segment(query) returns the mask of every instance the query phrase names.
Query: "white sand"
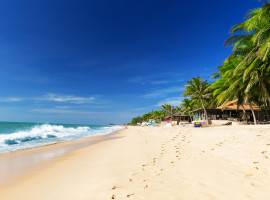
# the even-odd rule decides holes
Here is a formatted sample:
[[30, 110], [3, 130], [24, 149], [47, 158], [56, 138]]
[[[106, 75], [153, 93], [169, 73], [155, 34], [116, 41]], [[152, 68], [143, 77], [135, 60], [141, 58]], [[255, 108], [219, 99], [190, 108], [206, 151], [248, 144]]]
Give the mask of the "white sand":
[[0, 189], [0, 199], [55, 200], [53, 199], [78, 200], [134, 199], [157, 200], [190, 200], [219, 199], [223, 200], [260, 199], [270, 200], [270, 125], [261, 126], [238, 126], [199, 128], [177, 127], [130, 127], [118, 134], [119, 139], [107, 141], [73, 151], [53, 162], [19, 180]]

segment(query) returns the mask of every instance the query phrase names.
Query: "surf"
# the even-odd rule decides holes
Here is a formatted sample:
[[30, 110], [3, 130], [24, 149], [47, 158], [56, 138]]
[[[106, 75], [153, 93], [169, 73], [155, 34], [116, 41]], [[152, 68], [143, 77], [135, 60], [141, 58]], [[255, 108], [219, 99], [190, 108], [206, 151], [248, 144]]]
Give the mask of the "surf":
[[23, 125], [23, 128], [9, 133], [0, 133], [0, 153], [8, 152], [23, 149], [55, 143], [63, 141], [77, 140], [80, 139], [96, 136], [108, 134], [114, 131], [124, 128], [120, 126], [111, 126], [89, 125], [76, 125], [42, 124], [38, 124], [34, 125], [29, 123], [28, 127]]

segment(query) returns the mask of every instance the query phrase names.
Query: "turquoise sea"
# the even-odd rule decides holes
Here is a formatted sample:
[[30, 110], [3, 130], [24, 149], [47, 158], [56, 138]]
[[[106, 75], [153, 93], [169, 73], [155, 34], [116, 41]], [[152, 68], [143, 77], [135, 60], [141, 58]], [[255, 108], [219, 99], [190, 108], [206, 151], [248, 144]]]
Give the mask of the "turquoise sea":
[[41, 123], [17, 122], [0, 122], [0, 153], [5, 153], [23, 149], [31, 148], [44, 145], [56, 143], [64, 141], [76, 140], [96, 136], [105, 135], [124, 128], [122, 126], [98, 125], [72, 124], [63, 124]]

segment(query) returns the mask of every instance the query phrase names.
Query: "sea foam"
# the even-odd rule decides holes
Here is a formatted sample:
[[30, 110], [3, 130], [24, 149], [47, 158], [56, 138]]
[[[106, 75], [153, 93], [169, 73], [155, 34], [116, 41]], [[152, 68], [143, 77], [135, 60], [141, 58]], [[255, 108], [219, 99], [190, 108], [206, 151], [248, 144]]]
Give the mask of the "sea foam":
[[15, 132], [7, 134], [0, 134], [0, 152], [7, 152], [11, 151], [39, 146], [47, 144], [55, 143], [60, 141], [64, 141], [80, 139], [95, 136], [108, 134], [115, 130], [119, 130], [124, 127], [118, 126], [110, 126], [96, 127], [92, 128], [88, 126], [66, 127], [62, 125], [41, 124], [43, 125], [37, 125], [32, 127], [27, 130], [19, 130]]

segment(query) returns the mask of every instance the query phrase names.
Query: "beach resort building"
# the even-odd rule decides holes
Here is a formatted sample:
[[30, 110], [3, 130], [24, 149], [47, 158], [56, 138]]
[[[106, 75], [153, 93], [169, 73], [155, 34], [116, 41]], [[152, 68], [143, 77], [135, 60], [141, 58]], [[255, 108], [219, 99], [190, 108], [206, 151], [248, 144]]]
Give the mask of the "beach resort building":
[[[239, 124], [244, 121], [253, 122], [254, 122], [254, 119], [252, 111], [252, 108], [256, 117], [257, 121], [265, 121], [267, 120], [266, 111], [260, 108], [259, 106], [252, 102], [250, 107], [250, 102], [246, 102], [241, 105], [238, 104], [238, 99], [231, 101], [220, 106], [216, 108], [208, 108], [206, 109], [208, 116], [208, 122], [211, 124], [223, 124], [228, 122], [232, 122], [234, 124]], [[201, 108], [196, 110], [192, 111], [193, 117], [193, 121], [207, 122], [206, 121], [206, 117], [203, 109]]]
[[177, 126], [175, 125], [190, 123], [191, 121], [190, 117], [182, 112], [178, 111], [178, 112], [172, 114], [166, 117], [167, 121], [167, 124], [165, 125], [170, 126]]

